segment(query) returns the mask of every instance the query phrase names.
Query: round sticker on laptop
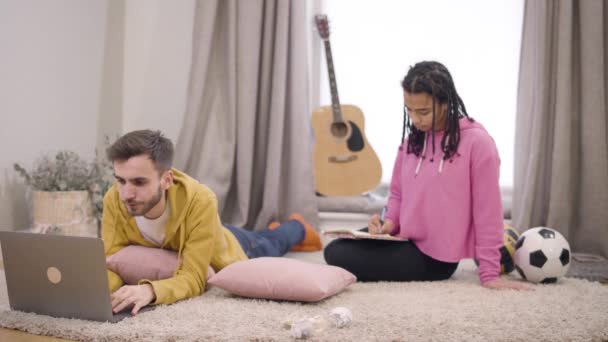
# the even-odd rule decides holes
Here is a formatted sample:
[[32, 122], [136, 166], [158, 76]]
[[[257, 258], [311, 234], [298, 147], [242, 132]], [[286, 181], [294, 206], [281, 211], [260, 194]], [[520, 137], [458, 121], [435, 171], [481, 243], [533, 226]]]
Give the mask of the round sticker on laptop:
[[56, 284], [58, 284], [61, 280], [61, 276], [62, 278], [61, 272], [55, 267], [49, 267], [47, 270], [47, 277], [51, 283]]

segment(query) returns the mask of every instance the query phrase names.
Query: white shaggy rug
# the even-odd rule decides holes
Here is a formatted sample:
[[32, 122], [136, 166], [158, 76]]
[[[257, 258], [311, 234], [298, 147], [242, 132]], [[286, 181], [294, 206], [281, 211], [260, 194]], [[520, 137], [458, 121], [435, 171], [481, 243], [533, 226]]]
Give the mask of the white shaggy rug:
[[465, 263], [451, 280], [440, 282], [387, 283], [356, 283], [340, 294], [317, 304], [307, 304], [235, 298], [218, 288], [213, 288], [202, 296], [138, 315], [115, 324], [56, 318], [9, 310], [4, 273], [0, 270], [0, 326], [24, 331], [34, 334], [86, 341], [289, 341], [293, 339], [284, 325], [285, 320], [327, 315], [331, 309], [340, 306], [346, 307], [352, 311], [353, 319], [351, 326], [340, 328], [330, 327], [315, 333], [309, 341], [558, 341], [608, 341], [608, 287], [595, 282], [569, 278], [562, 279], [555, 285], [533, 285], [534, 291], [497, 291], [485, 289], [479, 285], [475, 268]]

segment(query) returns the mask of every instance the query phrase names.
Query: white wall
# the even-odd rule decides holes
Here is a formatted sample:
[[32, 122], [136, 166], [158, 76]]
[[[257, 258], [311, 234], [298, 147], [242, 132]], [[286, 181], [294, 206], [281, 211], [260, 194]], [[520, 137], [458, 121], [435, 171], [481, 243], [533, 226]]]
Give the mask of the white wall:
[[165, 1], [161, 0], [130, 0], [126, 2], [125, 21], [125, 44], [123, 126], [124, 132], [139, 129], [161, 129], [175, 144], [185, 112], [187, 90], [192, 48], [192, 34], [194, 14], [194, 0]]
[[[410, 66], [421, 60], [437, 60], [445, 64], [452, 74], [458, 91], [466, 105], [469, 114], [483, 124], [496, 141], [502, 161], [500, 185], [512, 186], [513, 164], [514, 132], [520, 44], [523, 15], [523, 0], [457, 0], [396, 1], [386, 0], [369, 1], [363, 0], [325, 0], [325, 8], [330, 20], [330, 37], [341, 103], [354, 104], [361, 108], [366, 117], [366, 136], [382, 161], [384, 182], [390, 181], [396, 150], [401, 138], [403, 98], [400, 83]], [[322, 52], [321, 104], [331, 103], [324, 52]]]
[[27, 204], [24, 187], [13, 171], [12, 164], [16, 162], [29, 167], [42, 152], [56, 151], [60, 149], [70, 149], [88, 158], [93, 155], [96, 142], [96, 126], [99, 108], [104, 35], [106, 16], [107, 0], [59, 0], [47, 1], [25, 0], [1, 0], [0, 5], [0, 215], [0, 230], [24, 228], [28, 225]]
[[12, 168], [14, 161], [29, 167], [41, 153], [67, 149], [73, 150], [85, 158], [92, 158], [97, 142], [103, 140], [99, 135], [121, 133], [144, 128], [161, 129], [170, 139], [177, 140], [184, 113], [190, 63], [194, 5], [194, 0], [163, 1], [159, 0], [135, 0], [119, 1], [97, 0], [1, 0], [0, 6], [0, 230], [25, 228], [29, 225], [27, 192], [22, 180], [17, 177]]

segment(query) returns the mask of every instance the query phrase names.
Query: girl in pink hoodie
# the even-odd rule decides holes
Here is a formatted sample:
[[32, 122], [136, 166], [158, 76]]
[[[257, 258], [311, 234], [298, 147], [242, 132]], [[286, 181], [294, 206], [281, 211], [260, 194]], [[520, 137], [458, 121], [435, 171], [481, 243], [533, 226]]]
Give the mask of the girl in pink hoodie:
[[419, 281], [448, 279], [454, 272], [462, 258], [476, 258], [479, 262], [479, 277], [482, 285], [489, 288], [525, 289], [522, 283], [500, 279], [500, 248], [503, 238], [502, 208], [499, 186], [499, 171], [500, 161], [495, 143], [483, 126], [469, 117], [464, 104], [456, 90], [448, 69], [438, 62], [424, 61], [412, 66], [402, 82], [404, 93], [404, 122], [402, 138], [393, 171], [385, 220], [381, 221], [378, 215], [371, 216], [367, 229], [373, 234], [389, 234], [406, 238], [408, 242], [336, 239], [325, 248], [324, 256], [328, 264], [342, 267], [352, 272], [362, 281]]

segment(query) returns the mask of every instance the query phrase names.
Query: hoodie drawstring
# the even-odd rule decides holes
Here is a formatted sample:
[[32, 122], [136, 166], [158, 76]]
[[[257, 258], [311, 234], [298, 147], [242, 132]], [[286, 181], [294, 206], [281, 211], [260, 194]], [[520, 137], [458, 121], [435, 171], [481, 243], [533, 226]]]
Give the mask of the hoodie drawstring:
[[175, 271], [176, 273], [177, 271], [177, 270], [181, 269], [182, 263], [182, 256], [185, 243], [185, 229], [182, 227], [178, 227], [178, 228], [180, 231], [180, 238], [178, 254], [178, 266]]
[[[441, 159], [438, 171], [440, 175], [442, 173], [443, 165], [446, 153], [445, 149], [447, 149], [448, 148], [444, 148], [443, 154]], [[449, 134], [446, 138], [445, 146], [448, 146], [449, 140]]]
[[[417, 176], [421, 167], [422, 161], [422, 160], [426, 158], [426, 151], [428, 134], [425, 131], [425, 135], [423, 149], [420, 157], [419, 158], [415, 172], [415, 176]], [[446, 152], [444, 148], [443, 152], [439, 165], [438, 170], [438, 174], [442, 174], [445, 156], [446, 156]], [[449, 136], [447, 136], [445, 145], [447, 146], [449, 142]]]
[[424, 143], [422, 152], [420, 157], [419, 158], [417, 166], [415, 172], [415, 176], [417, 176], [419, 172], [421, 166], [422, 160], [427, 156], [425, 155], [427, 144], [427, 136], [428, 138], [427, 132], [425, 132]]

